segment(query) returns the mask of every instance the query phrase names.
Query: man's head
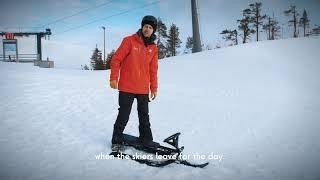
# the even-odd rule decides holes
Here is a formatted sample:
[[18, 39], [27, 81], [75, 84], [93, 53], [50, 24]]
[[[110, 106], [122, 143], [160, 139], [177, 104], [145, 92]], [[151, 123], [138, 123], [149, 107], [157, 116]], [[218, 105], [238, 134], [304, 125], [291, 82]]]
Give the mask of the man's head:
[[157, 20], [154, 16], [148, 15], [146, 16], [142, 19], [141, 26], [142, 32], [145, 37], [151, 37], [152, 34], [156, 31], [157, 27]]

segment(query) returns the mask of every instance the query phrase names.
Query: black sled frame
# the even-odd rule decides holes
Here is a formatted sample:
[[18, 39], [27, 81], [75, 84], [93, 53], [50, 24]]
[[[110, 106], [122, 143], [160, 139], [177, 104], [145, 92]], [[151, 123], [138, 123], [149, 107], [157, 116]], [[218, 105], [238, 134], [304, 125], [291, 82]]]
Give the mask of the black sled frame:
[[[194, 164], [187, 161], [188, 160], [181, 159], [181, 155], [183, 150], [184, 150], [184, 146], [180, 147], [179, 146], [179, 137], [181, 133], [179, 132], [170, 136], [162, 141], [164, 142], [172, 146], [173, 146], [173, 148], [161, 145], [160, 145], [156, 147], [147, 147], [140, 144], [130, 142], [130, 141], [125, 142], [124, 145], [134, 147], [135, 149], [154, 154], [163, 155], [175, 155], [176, 159], [171, 159], [159, 161], [152, 160], [146, 159], [136, 159], [133, 155], [122, 153], [124, 152], [119, 151], [115, 151], [110, 153], [110, 155], [124, 157], [124, 156], [128, 157], [133, 160], [146, 165], [156, 167], [163, 167], [170, 164], [175, 163], [193, 167], [203, 168], [209, 164], [208, 162], [201, 164]], [[127, 136], [132, 138], [134, 136], [126, 135]]]

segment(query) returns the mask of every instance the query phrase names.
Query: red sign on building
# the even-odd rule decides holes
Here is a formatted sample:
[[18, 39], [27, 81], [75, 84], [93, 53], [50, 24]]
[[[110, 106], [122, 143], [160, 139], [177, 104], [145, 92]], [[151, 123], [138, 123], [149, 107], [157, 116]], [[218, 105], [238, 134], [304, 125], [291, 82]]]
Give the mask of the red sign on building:
[[14, 39], [14, 34], [12, 33], [6, 33], [5, 36], [6, 39]]

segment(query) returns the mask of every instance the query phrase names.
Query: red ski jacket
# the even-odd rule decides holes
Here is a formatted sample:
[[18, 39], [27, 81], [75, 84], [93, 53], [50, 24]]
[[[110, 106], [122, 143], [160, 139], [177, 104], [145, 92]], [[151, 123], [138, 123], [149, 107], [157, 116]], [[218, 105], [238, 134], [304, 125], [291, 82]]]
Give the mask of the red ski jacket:
[[[120, 46], [114, 54], [110, 63], [111, 72], [110, 76], [110, 80], [118, 80], [118, 89], [121, 91], [137, 94], [149, 94], [149, 91], [156, 92], [158, 87], [158, 79], [157, 75], [158, 71], [158, 52], [157, 45], [153, 44], [145, 46], [143, 39], [136, 33], [132, 35], [124, 38]], [[120, 78], [119, 75], [119, 70], [120, 72]]]

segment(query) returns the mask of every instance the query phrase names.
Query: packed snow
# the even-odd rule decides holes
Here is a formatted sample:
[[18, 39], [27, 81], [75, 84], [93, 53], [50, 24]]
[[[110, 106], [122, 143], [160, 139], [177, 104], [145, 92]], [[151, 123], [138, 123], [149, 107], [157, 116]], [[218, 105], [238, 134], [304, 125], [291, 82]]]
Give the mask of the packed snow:
[[[258, 42], [159, 60], [159, 89], [157, 99], [150, 103], [150, 119], [155, 140], [159, 141], [176, 132], [182, 132], [179, 144], [185, 146], [184, 154], [192, 157], [188, 160], [196, 163], [207, 162], [211, 163], [203, 169], [174, 164], [161, 168], [150, 167], [130, 160], [108, 159], [98, 159], [99, 155], [106, 155], [110, 153], [112, 129], [118, 110], [118, 91], [109, 87], [109, 71], [87, 71], [60, 66], [52, 69], [39, 68], [32, 64], [0, 62], [0, 99], [0, 179], [142, 179], [291, 179], [320, 179], [320, 154], [320, 130], [320, 83], [319, 76], [320, 38], [300, 38], [283, 40]], [[138, 136], [138, 118], [135, 103], [125, 132]], [[50, 52], [56, 55], [56, 61], [63, 57], [65, 52]], [[202, 155], [204, 159], [199, 158], [195, 155]], [[216, 158], [208, 158], [212, 155]]]

